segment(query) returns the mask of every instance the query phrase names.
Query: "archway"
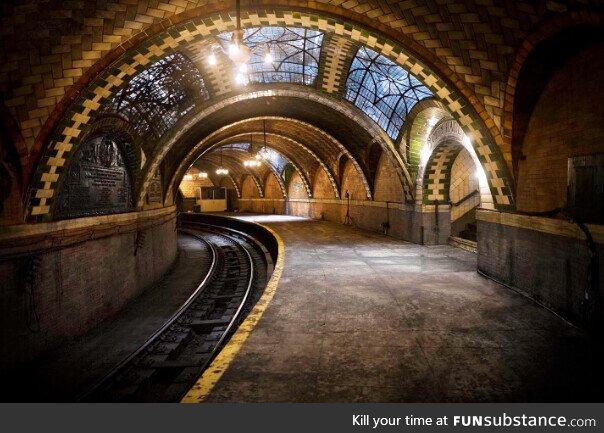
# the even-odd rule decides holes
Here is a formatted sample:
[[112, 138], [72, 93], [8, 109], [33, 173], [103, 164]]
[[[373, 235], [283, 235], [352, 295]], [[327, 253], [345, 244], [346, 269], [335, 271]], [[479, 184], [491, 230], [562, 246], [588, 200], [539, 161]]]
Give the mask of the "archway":
[[488, 184], [477, 155], [459, 125], [453, 120], [442, 120], [432, 128], [421, 152], [417, 181], [418, 193], [416, 204], [422, 207], [422, 213], [428, 217], [429, 224], [424, 224], [424, 241], [431, 243], [447, 243], [450, 237], [459, 238], [476, 243], [476, 208], [489, 206]]

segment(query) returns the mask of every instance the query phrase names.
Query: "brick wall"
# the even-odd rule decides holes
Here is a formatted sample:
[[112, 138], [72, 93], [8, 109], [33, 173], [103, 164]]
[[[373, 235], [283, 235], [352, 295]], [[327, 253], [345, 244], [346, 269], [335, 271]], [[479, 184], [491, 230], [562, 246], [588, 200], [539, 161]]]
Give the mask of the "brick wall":
[[265, 183], [265, 187], [264, 194], [265, 198], [270, 199], [283, 199], [283, 193], [279, 184], [275, 176], [271, 172], [268, 176]]
[[[545, 218], [526, 217], [515, 215], [511, 218], [506, 218], [506, 214], [501, 214], [501, 218], [512, 220], [505, 223], [486, 220], [485, 211], [479, 211], [478, 216], [478, 267], [482, 272], [519, 289], [573, 322], [586, 325], [587, 321], [584, 302], [587, 283], [587, 269], [589, 261], [589, 250], [585, 241], [576, 226], [565, 221]], [[600, 276], [604, 275], [604, 242], [598, 243]], [[600, 278], [600, 295], [604, 293], [604, 279]], [[535, 230], [538, 226], [543, 230]]]
[[345, 197], [346, 190], [348, 191], [352, 200], [367, 200], [367, 193], [361, 177], [358, 172], [357, 169], [349, 159], [344, 168], [342, 177], [341, 188], [341, 197]]
[[[464, 148], [459, 154], [453, 164], [451, 170], [451, 179], [449, 196], [452, 203], [456, 203], [467, 196], [474, 191], [479, 190], [479, 183], [476, 174], [477, 167], [469, 152]], [[476, 194], [459, 205], [451, 207], [451, 222], [453, 222], [467, 213], [474, 208], [480, 205], [480, 195]]]
[[259, 192], [256, 184], [251, 176], [246, 176], [243, 182], [242, 187], [241, 194], [242, 198], [259, 198]]
[[314, 198], [334, 198], [335, 195], [333, 187], [326, 173], [322, 168], [318, 168], [314, 174], [314, 178], [312, 182], [312, 193]]
[[200, 179], [195, 175], [192, 180], [187, 180], [183, 179], [180, 184], [179, 188], [184, 198], [199, 198], [200, 190], [201, 187], [209, 187], [214, 186], [212, 182], [209, 178]]
[[388, 158], [386, 154], [382, 153], [379, 161], [375, 178], [374, 193], [374, 200], [381, 201], [385, 201], [400, 202], [404, 201], [404, 193], [397, 173], [393, 165]]
[[[175, 217], [159, 225], [144, 229], [144, 243], [134, 256], [137, 232], [133, 231], [78, 243], [52, 252], [40, 253], [40, 266], [33, 283], [33, 294], [24, 286], [26, 258], [0, 260], [0, 325], [4, 331], [0, 335], [0, 346], [11, 350], [0, 357], [0, 373], [29, 360], [73, 336], [81, 335], [106, 318], [116, 313], [168, 270], [176, 256], [176, 242]], [[29, 321], [32, 328], [38, 323], [40, 331], [32, 332], [27, 325]], [[34, 310], [37, 314], [39, 320], [34, 319]]]
[[22, 222], [23, 212], [23, 206], [20, 191], [16, 186], [19, 180], [17, 178], [14, 173], [7, 168], [4, 172], [4, 175], [7, 176], [8, 181], [3, 179], [6, 182], [10, 182], [11, 188], [7, 198], [2, 197], [2, 193], [0, 193], [0, 226], [4, 225], [17, 224]]
[[[308, 195], [303, 182], [298, 172], [297, 171], [293, 173], [288, 186], [288, 199], [308, 199]], [[299, 202], [289, 201], [288, 206], [288, 214], [299, 216], [309, 216], [310, 212], [310, 205], [306, 202]]]
[[601, 72], [604, 68], [604, 46], [600, 45], [583, 51], [565, 63], [551, 79], [544, 90], [532, 113], [525, 137], [522, 151], [527, 159], [519, 161], [519, 170], [517, 192], [518, 209], [526, 211], [545, 211], [564, 206], [566, 201], [567, 173], [567, 161], [569, 157], [604, 152], [604, 129], [602, 120], [604, 116], [604, 76]]

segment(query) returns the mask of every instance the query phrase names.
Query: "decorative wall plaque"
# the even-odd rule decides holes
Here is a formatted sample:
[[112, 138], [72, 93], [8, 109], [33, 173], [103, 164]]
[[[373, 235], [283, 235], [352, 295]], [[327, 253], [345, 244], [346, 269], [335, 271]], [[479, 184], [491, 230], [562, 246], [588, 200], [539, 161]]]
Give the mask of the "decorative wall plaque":
[[147, 196], [147, 200], [148, 204], [153, 204], [157, 203], [162, 204], [162, 199], [163, 195], [161, 174], [158, 169], [152, 178], [149, 183]]
[[111, 134], [104, 134], [92, 138], [85, 142], [69, 167], [68, 175], [59, 197], [56, 215], [61, 218], [67, 218], [125, 212], [133, 210], [133, 199], [131, 175], [124, 155], [124, 148], [129, 146], [123, 143], [121, 139]]

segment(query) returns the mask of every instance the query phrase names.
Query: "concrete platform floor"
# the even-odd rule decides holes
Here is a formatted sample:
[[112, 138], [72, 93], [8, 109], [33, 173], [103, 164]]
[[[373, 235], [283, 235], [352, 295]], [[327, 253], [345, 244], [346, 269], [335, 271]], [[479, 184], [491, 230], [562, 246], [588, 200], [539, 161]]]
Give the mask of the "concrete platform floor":
[[76, 338], [27, 365], [8, 378], [3, 380], [0, 389], [0, 401], [21, 402], [73, 401], [81, 394], [87, 391], [106, 375], [123, 360], [136, 350], [158, 329], [163, 325], [190, 296], [207, 274], [207, 268], [200, 265], [201, 259], [207, 256], [206, 247], [202, 242], [191, 236], [183, 234], [178, 236], [178, 256], [170, 271], [157, 283], [148, 289], [114, 317], [109, 318], [83, 336]]
[[602, 358], [597, 344], [587, 335], [526, 298], [477, 274], [475, 254], [448, 246], [426, 247], [338, 224], [283, 216], [239, 216], [266, 224], [280, 234], [285, 244], [285, 267], [274, 298], [236, 357], [209, 396], [210, 402], [281, 402], [500, 401], [602, 401]]

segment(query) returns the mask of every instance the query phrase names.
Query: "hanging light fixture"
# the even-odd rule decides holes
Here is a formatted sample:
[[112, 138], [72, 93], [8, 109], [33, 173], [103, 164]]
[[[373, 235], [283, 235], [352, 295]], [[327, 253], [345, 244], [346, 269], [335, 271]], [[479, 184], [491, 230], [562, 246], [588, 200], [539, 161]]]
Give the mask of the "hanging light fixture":
[[221, 147], [220, 152], [220, 167], [216, 170], [216, 174], [219, 175], [228, 175], [229, 171], [228, 169], [224, 168], [223, 163], [223, 150]]
[[[240, 0], [236, 0], [236, 29], [232, 34], [231, 39], [227, 47], [219, 46], [214, 46], [210, 54], [207, 59], [209, 66], [214, 66], [218, 63], [217, 52], [223, 52], [230, 59], [233, 64], [234, 79], [236, 84], [245, 85], [248, 83], [248, 63], [251, 56], [252, 48], [258, 56], [263, 56], [265, 63], [270, 64], [274, 62], [274, 57], [272, 53], [269, 44], [259, 44], [251, 48], [244, 42], [244, 32], [241, 27], [241, 15]], [[264, 47], [264, 53], [258, 51]]]
[[247, 80], [247, 63], [250, 57], [250, 50], [243, 40], [243, 31], [241, 28], [240, 0], [236, 0], [236, 23], [237, 27], [235, 31], [233, 32], [230, 44], [228, 50], [228, 55], [235, 67], [235, 81], [239, 84], [246, 84]]
[[253, 155], [254, 153], [253, 136], [251, 133], [250, 138], [250, 143], [249, 152], [252, 157], [244, 161], [244, 166], [247, 167], [258, 167], [261, 165], [261, 161], [259, 160], [258, 155]]
[[209, 173], [205, 172], [202, 171], [198, 173], [198, 178], [202, 179], [206, 179], [208, 178], [208, 174]]
[[193, 179], [193, 176], [190, 174], [185, 174], [184, 176], [184, 180], [189, 181]]
[[256, 159], [265, 159], [267, 158], [269, 154], [266, 139], [266, 123], [264, 119], [263, 120], [263, 145], [261, 149], [259, 151], [256, 156]]

